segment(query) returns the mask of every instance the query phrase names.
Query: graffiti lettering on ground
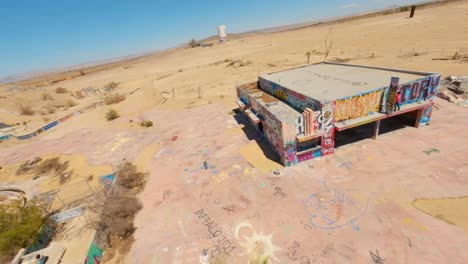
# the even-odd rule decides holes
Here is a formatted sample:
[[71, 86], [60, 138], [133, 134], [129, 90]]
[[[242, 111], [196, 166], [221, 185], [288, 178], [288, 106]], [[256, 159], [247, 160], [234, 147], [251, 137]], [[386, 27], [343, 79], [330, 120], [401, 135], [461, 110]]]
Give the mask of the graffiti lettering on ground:
[[309, 223], [313, 227], [321, 229], [334, 229], [350, 225], [357, 231], [360, 231], [360, 228], [356, 221], [365, 214], [366, 214], [370, 198], [372, 197], [372, 193], [364, 203], [353, 198], [354, 195], [361, 197], [363, 196], [357, 192], [337, 190], [328, 190], [322, 192], [316, 193], [310, 196], [305, 205], [306, 212], [310, 216]]
[[386, 263], [386, 259], [384, 259], [379, 255], [379, 251], [377, 249], [375, 254], [371, 251], [369, 251], [371, 258], [374, 264], [382, 264]]
[[213, 248], [210, 250], [212, 258], [216, 258], [220, 255], [225, 255], [230, 256], [231, 253], [235, 248], [231, 242], [230, 239], [223, 235], [222, 236], [223, 232], [218, 226], [208, 215], [204, 210], [205, 209], [200, 209], [194, 213], [202, 221], [201, 223], [206, 226], [212, 240], [213, 240], [214, 244]]

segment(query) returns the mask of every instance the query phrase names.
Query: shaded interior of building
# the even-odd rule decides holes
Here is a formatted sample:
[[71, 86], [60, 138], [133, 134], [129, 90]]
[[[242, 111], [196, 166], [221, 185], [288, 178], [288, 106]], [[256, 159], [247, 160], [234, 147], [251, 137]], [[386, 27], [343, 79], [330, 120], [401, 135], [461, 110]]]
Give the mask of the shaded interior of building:
[[[356, 143], [363, 140], [375, 138], [374, 137], [376, 122], [371, 122], [363, 125], [351, 128], [341, 131], [335, 131], [335, 148], [342, 147], [346, 145]], [[408, 112], [381, 120], [379, 130], [378, 136], [382, 135], [402, 129], [408, 127], [414, 127], [417, 119], [418, 114], [418, 110]]]

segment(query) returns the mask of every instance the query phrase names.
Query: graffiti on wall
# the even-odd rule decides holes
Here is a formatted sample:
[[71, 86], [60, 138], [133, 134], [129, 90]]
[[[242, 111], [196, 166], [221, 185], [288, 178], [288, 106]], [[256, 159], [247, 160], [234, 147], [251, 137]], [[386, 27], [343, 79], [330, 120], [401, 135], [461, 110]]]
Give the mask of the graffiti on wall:
[[317, 117], [317, 119], [318, 129], [328, 133], [334, 128], [334, 121], [335, 123], [334, 113], [335, 103], [333, 102], [326, 102], [321, 104], [321, 109], [320, 113]]
[[283, 149], [282, 136], [282, 130], [281, 123], [278, 121], [276, 119], [268, 110], [265, 110], [264, 113], [265, 116], [263, 130], [264, 128], [264, 134], [266, 138], [272, 147], [272, 148], [277, 155], [282, 156]]
[[334, 137], [335, 135], [334, 129], [322, 136], [321, 144], [322, 150], [322, 154], [323, 156], [328, 155], [334, 153], [334, 149], [335, 141]]
[[387, 110], [386, 108], [388, 114], [392, 114], [394, 108], [396, 95], [398, 88], [399, 78], [395, 77], [392, 77], [388, 92], [387, 102], [386, 106]]
[[336, 100], [335, 113], [335, 122], [366, 116], [371, 112], [376, 112], [379, 110], [382, 90], [380, 90], [342, 100]]
[[294, 140], [284, 144], [284, 162], [285, 166], [290, 166], [298, 163], [297, 157], [296, 154], [296, 141]]
[[305, 122], [303, 116], [300, 116], [295, 119], [295, 123], [296, 135], [299, 135], [304, 134], [305, 130]]
[[417, 128], [418, 127], [422, 127], [428, 124], [430, 120], [432, 112], [432, 106], [430, 106], [428, 107], [419, 111], [416, 123]]
[[441, 75], [437, 75], [427, 79], [420, 80], [407, 84], [401, 85], [400, 89], [401, 93], [401, 105], [412, 103], [423, 100], [431, 100], [437, 93], [438, 87], [440, 80]]
[[288, 102], [295, 107], [301, 110], [308, 108], [315, 110], [319, 110], [320, 106], [320, 102], [313, 100], [313, 99], [295, 91], [288, 89], [277, 84], [266, 80], [262, 78], [259, 78], [260, 85], [261, 89], [281, 100]]

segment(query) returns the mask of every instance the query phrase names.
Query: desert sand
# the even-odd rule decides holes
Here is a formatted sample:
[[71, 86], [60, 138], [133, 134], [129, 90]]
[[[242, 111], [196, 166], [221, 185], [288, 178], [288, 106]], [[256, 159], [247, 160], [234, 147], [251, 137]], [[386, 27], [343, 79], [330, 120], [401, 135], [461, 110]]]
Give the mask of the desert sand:
[[[17, 125], [1, 132], [21, 135], [32, 132], [52, 121], [77, 111], [81, 113], [29, 140], [8, 140], [0, 143], [0, 182], [27, 187], [36, 193], [62, 187], [48, 177], [31, 184], [30, 176], [16, 179], [14, 173], [20, 163], [35, 157], [47, 158], [55, 154], [69, 160], [76, 173], [72, 183], [78, 183], [93, 173], [92, 186], [99, 186], [98, 177], [110, 172], [123, 159], [134, 161], [140, 170], [150, 172], [147, 186], [139, 198], [144, 206], [136, 219], [135, 242], [126, 257], [115, 257], [109, 263], [198, 263], [204, 248], [213, 256], [224, 250], [229, 253], [228, 263], [244, 263], [258, 255], [268, 255], [272, 263], [464, 263], [468, 261], [466, 223], [466, 197], [468, 184], [468, 155], [466, 133], [468, 109], [437, 99], [430, 127], [418, 129], [409, 127], [384, 134], [376, 140], [367, 139], [338, 149], [334, 155], [285, 168], [271, 159], [271, 154], [251, 127], [235, 112], [235, 84], [255, 81], [258, 75], [307, 64], [306, 52], [311, 50], [310, 64], [324, 60], [322, 38], [330, 31], [334, 44], [328, 59], [350, 63], [440, 73], [444, 75], [468, 75], [468, 63], [460, 60], [431, 60], [435, 58], [454, 56], [455, 52], [468, 53], [468, 1], [462, 1], [417, 10], [416, 16], [410, 20], [407, 13], [390, 14], [281, 32], [240, 37], [208, 47], [179, 48], [116, 64], [112, 67], [78, 76], [56, 83], [48, 83], [46, 78], [0, 86], [0, 122]], [[126, 99], [120, 103], [87, 108], [113, 93], [125, 94]], [[331, 214], [336, 222], [330, 229], [314, 217]], [[31, 116], [20, 115], [18, 108], [19, 103], [30, 105], [36, 113]], [[109, 109], [116, 109], [121, 117], [110, 122], [103, 117]], [[143, 128], [137, 124], [140, 119], [152, 120], [154, 127]], [[107, 91], [103, 87], [110, 82], [119, 82], [119, 87]], [[66, 87], [67, 93], [56, 94], [56, 87]], [[49, 114], [46, 107], [52, 103], [56, 112]], [[78, 105], [66, 105], [70, 98]], [[278, 168], [281, 175], [272, 174]]]

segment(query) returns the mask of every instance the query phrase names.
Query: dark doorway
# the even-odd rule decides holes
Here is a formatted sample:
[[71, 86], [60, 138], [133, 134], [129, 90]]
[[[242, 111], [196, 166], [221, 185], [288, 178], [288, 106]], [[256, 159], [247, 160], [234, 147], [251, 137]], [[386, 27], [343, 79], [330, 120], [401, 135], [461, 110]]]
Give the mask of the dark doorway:
[[262, 121], [261, 123], [260, 121], [258, 124], [258, 129], [261, 134], [264, 134], [263, 125]]

